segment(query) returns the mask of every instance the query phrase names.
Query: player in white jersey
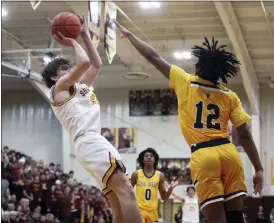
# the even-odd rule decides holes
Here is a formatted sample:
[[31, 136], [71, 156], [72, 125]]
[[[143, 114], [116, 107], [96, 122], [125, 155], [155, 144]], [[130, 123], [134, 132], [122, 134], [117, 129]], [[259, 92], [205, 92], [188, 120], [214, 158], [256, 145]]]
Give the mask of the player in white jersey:
[[113, 223], [125, 223], [129, 222], [136, 223], [142, 223], [141, 216], [136, 201], [133, 189], [125, 174], [125, 169], [121, 157], [115, 148], [101, 135], [100, 116], [100, 106], [95, 94], [93, 86], [96, 78], [100, 71], [102, 62], [100, 57], [95, 47], [93, 46], [85, 19], [82, 19], [83, 25], [81, 35], [87, 49], [88, 55], [78, 43], [74, 39], [66, 38], [60, 33], [55, 38], [61, 45], [73, 47], [76, 55], [76, 66], [72, 68], [70, 61], [63, 58], [56, 58], [46, 65], [42, 72], [42, 75], [47, 86], [50, 90], [50, 98], [52, 108], [56, 116], [62, 125], [70, 134], [74, 143], [77, 158], [85, 169], [97, 180], [103, 192], [107, 197], [111, 204], [113, 212]]
[[190, 186], [190, 187], [187, 188], [187, 196], [185, 197], [178, 196], [177, 194], [173, 193], [172, 194], [174, 197], [183, 202], [184, 202], [184, 205], [182, 209], [183, 214], [182, 217], [182, 222], [185, 223], [199, 223], [199, 208], [198, 199], [195, 195], [195, 187]]

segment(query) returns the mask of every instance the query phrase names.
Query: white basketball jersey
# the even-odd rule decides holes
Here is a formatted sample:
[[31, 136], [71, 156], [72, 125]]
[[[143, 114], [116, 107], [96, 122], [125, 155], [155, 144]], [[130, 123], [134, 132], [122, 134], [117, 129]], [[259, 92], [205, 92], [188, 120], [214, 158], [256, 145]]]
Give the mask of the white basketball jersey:
[[183, 207], [183, 222], [194, 223], [199, 223], [199, 209], [198, 200], [195, 196], [194, 198], [186, 197], [185, 199], [185, 203]]
[[70, 98], [59, 104], [55, 104], [53, 100], [53, 92], [54, 86], [51, 88], [50, 93], [51, 106], [57, 118], [65, 129], [69, 132], [73, 140], [84, 134], [84, 132], [89, 131], [96, 132], [101, 134], [100, 117], [100, 106], [95, 94], [94, 93], [94, 87], [89, 87], [85, 84], [80, 83], [76, 83], [73, 87]]

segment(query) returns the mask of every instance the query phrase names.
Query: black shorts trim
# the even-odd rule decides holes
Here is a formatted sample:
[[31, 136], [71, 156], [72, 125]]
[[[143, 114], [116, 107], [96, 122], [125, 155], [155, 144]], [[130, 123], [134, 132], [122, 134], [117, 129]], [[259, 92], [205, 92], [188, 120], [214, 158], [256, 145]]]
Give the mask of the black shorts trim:
[[246, 196], [247, 195], [247, 191], [243, 190], [238, 190], [240, 191], [236, 191], [232, 193], [224, 195], [224, 198], [225, 202], [230, 200], [231, 199], [244, 195]]
[[222, 139], [217, 139], [204, 142], [203, 142], [196, 144], [192, 145], [191, 148], [191, 152], [193, 153], [198, 150], [203, 148], [212, 147], [218, 146], [220, 145], [227, 144], [231, 143], [229, 139], [227, 138], [220, 138]]
[[201, 209], [207, 205], [213, 203], [221, 201], [224, 201], [224, 196], [222, 195], [213, 197], [210, 198], [205, 200], [199, 204], [200, 208]]
[[126, 172], [126, 168], [122, 162], [122, 161], [115, 159], [115, 158], [109, 151], [109, 160], [110, 166], [109, 168], [104, 175], [102, 179], [103, 184], [106, 186], [108, 185], [108, 183], [112, 176], [115, 172], [118, 168], [119, 169], [123, 172], [125, 173]]

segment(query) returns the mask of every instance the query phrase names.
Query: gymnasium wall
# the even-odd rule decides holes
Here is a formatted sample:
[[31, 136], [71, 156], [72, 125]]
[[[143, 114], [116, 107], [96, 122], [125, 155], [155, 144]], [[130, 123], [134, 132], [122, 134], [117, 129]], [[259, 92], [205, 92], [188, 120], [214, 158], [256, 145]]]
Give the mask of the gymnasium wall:
[[45, 161], [45, 163], [53, 162], [58, 163], [62, 163], [62, 134], [61, 127], [48, 103], [35, 89], [31, 90], [11, 91], [2, 91], [2, 146], [7, 145], [12, 149], [23, 152], [33, 157], [38, 160], [41, 159]]

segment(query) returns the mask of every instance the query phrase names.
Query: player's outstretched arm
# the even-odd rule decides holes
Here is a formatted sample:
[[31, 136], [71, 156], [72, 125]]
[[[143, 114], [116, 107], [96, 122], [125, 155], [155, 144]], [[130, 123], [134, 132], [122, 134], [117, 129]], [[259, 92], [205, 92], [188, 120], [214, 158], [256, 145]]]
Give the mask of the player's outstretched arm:
[[240, 138], [245, 151], [254, 167], [256, 172], [253, 178], [254, 188], [254, 192], [256, 193], [261, 192], [263, 185], [263, 169], [256, 146], [253, 140], [253, 138], [250, 132], [249, 131], [247, 123], [251, 118], [245, 111], [242, 106], [241, 102], [237, 95], [233, 92], [231, 95], [231, 104], [230, 119], [233, 125], [236, 126], [237, 133]]
[[134, 172], [133, 172], [130, 179], [132, 187], [135, 187], [136, 183], [137, 185], [138, 176], [138, 172], [136, 171]]
[[128, 38], [133, 45], [139, 52], [139, 53], [147, 59], [150, 63], [154, 65], [156, 69], [160, 71], [165, 77], [169, 79], [170, 72], [171, 66], [163, 57], [158, 54], [156, 50], [137, 37], [132, 33], [122, 26], [116, 21], [114, 21], [117, 26], [120, 30], [122, 34], [121, 38], [126, 37]]
[[169, 190], [166, 190], [165, 183], [165, 178], [163, 173], [161, 173], [160, 176], [159, 190], [161, 197], [162, 200], [167, 200], [170, 196], [172, 194], [173, 190], [179, 183], [182, 178], [181, 177], [177, 180], [172, 181], [168, 189]]
[[172, 192], [172, 195], [177, 199], [183, 202], [185, 201], [185, 198], [176, 194], [177, 193]]
[[241, 125], [238, 127], [237, 128], [237, 132], [240, 138], [245, 151], [254, 167], [256, 172], [254, 177], [253, 178], [254, 188], [254, 192], [256, 193], [260, 193], [263, 187], [263, 169], [259, 156], [256, 146], [253, 140], [253, 138], [248, 128], [248, 126], [245, 122], [245, 124]]
[[74, 83], [78, 82], [81, 76], [87, 71], [90, 66], [89, 58], [83, 48], [78, 44], [76, 40], [69, 38], [65, 37], [60, 33], [58, 33], [58, 36], [54, 35], [55, 39], [62, 45], [66, 46], [70, 46], [74, 48], [75, 52], [76, 60], [76, 66], [72, 68], [70, 72], [66, 75], [63, 76], [57, 81], [55, 89], [64, 90], [66, 90], [70, 88]]
[[82, 23], [82, 29], [81, 36], [87, 49], [87, 53], [91, 64], [91, 66], [82, 77], [80, 81], [88, 85], [93, 85], [97, 77], [101, 70], [102, 66], [102, 61], [98, 52], [94, 45], [93, 45], [88, 27], [88, 23], [85, 17], [83, 17], [85, 16], [81, 17]]

